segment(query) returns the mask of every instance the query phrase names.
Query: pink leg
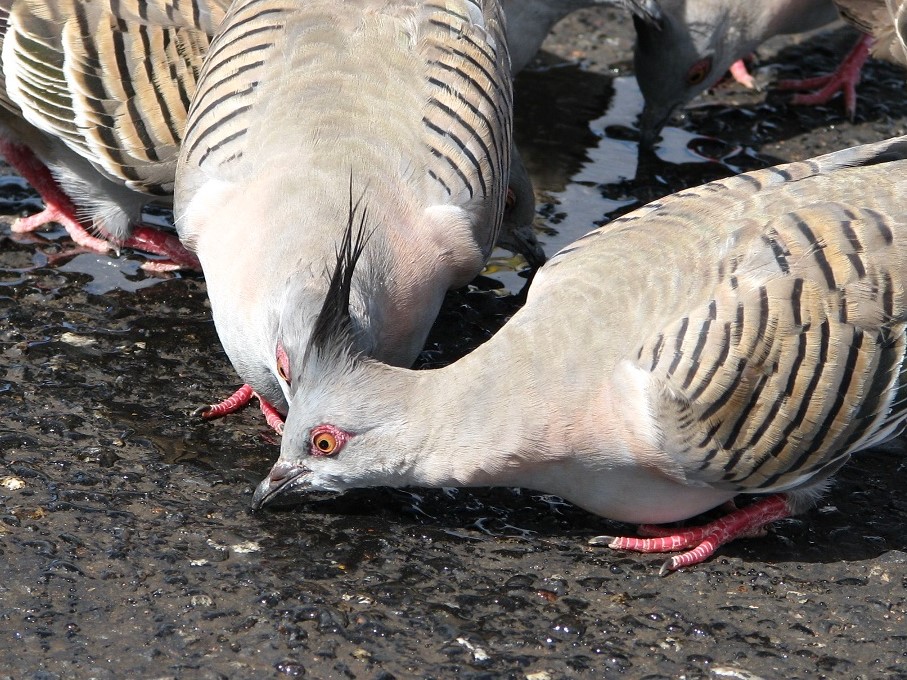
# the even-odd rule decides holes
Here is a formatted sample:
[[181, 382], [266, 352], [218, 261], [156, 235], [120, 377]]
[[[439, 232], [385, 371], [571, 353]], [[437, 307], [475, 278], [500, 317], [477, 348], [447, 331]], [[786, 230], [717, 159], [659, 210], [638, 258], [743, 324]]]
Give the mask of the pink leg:
[[17, 220], [12, 226], [12, 232], [25, 233], [37, 230], [50, 222], [56, 222], [63, 226], [76, 244], [95, 252], [106, 253], [115, 248], [110, 243], [89, 233], [76, 216], [75, 206], [66, 194], [61, 190], [48, 169], [28, 148], [5, 139], [0, 139], [0, 153], [41, 196], [46, 206], [42, 212]]
[[257, 398], [262, 412], [268, 425], [282, 436], [284, 419], [276, 408], [254, 391], [250, 385], [244, 384], [231, 396], [217, 404], [201, 407], [194, 412], [204, 419], [213, 419], [233, 413], [250, 403], [253, 398]]
[[593, 545], [606, 545], [611, 548], [648, 553], [672, 552], [690, 549], [667, 560], [661, 567], [660, 576], [680, 568], [702, 562], [712, 555], [718, 547], [737, 538], [763, 535], [765, 526], [773, 521], [791, 516], [791, 509], [784, 494], [776, 494], [700, 527], [673, 530], [650, 525], [640, 526], [640, 532], [650, 538], [598, 536], [588, 542]]
[[[91, 234], [76, 216], [76, 208], [71, 200], [61, 189], [45, 165], [25, 146], [0, 138], [0, 153], [40, 195], [45, 204], [45, 210], [30, 216], [16, 220], [12, 226], [12, 232], [27, 233], [40, 229], [52, 221], [62, 225], [75, 243], [90, 251], [104, 253], [119, 250], [114, 243]], [[150, 271], [168, 271], [176, 269], [202, 270], [197, 257], [183, 246], [176, 236], [151, 227], [137, 227], [122, 245], [136, 250], [166, 257], [166, 261], [148, 262], [142, 267]]]
[[162, 271], [176, 269], [191, 269], [201, 271], [201, 266], [196, 255], [185, 248], [176, 235], [151, 227], [139, 226], [134, 228], [131, 235], [124, 241], [123, 245], [136, 250], [166, 257], [168, 261], [147, 263], [143, 268], [150, 270]]
[[734, 80], [744, 86], [750, 89], [756, 89], [755, 80], [749, 72], [743, 58], [735, 62], [730, 66], [729, 71]]
[[862, 35], [858, 42], [837, 68], [834, 73], [809, 79], [797, 80], [786, 80], [778, 82], [776, 88], [784, 90], [818, 90], [812, 93], [795, 95], [792, 100], [794, 104], [808, 105], [823, 104], [827, 102], [839, 91], [843, 92], [846, 112], [849, 119], [854, 119], [856, 107], [856, 86], [859, 82], [862, 67], [868, 58], [874, 39], [869, 35]]

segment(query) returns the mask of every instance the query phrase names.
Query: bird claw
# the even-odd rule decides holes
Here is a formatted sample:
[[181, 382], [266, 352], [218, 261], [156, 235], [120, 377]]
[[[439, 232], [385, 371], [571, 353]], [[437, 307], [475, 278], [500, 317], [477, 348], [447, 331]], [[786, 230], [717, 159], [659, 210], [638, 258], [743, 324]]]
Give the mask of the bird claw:
[[674, 529], [651, 525], [643, 525], [640, 529], [644, 537], [626, 537], [598, 536], [587, 541], [591, 545], [604, 545], [610, 548], [645, 553], [658, 553], [683, 551], [664, 562], [659, 571], [660, 575], [702, 562], [712, 555], [719, 547], [737, 538], [765, 536], [765, 528], [768, 523], [790, 516], [791, 510], [784, 495], [771, 496], [746, 507], [732, 512], [714, 521], [702, 526], [683, 529]]
[[244, 384], [228, 398], [216, 404], [202, 406], [192, 411], [192, 415], [208, 420], [218, 418], [235, 412], [249, 404], [253, 398], [258, 399], [261, 411], [265, 418], [267, 424], [279, 435], [283, 434], [284, 419], [277, 409], [259, 394], [248, 384]]
[[34, 232], [51, 223], [61, 224], [75, 244], [89, 251], [104, 254], [117, 251], [115, 246], [104, 239], [94, 236], [63, 206], [54, 205], [49, 199], [45, 199], [46, 206], [44, 210], [26, 217], [18, 218], [11, 226], [11, 232], [23, 234]]
[[153, 227], [139, 226], [134, 229], [129, 237], [124, 241], [123, 245], [139, 251], [162, 256], [166, 258], [162, 261], [145, 263], [142, 268], [148, 271], [171, 271], [182, 269], [201, 271], [201, 265], [196, 255], [185, 247], [176, 235], [161, 230]]
[[870, 48], [874, 39], [868, 35], [863, 35], [833, 73], [823, 76], [799, 80], [784, 80], [777, 83], [776, 88], [782, 90], [818, 90], [810, 93], [794, 95], [792, 103], [799, 105], [810, 105], [825, 104], [839, 92], [843, 92], [846, 114], [851, 121], [855, 118], [857, 96], [855, 89], [861, 78], [861, 70], [870, 53]]
[[729, 71], [732, 78], [738, 83], [749, 89], [758, 90], [758, 88], [754, 78], [749, 72], [745, 62], [743, 59], [739, 59], [730, 66]]

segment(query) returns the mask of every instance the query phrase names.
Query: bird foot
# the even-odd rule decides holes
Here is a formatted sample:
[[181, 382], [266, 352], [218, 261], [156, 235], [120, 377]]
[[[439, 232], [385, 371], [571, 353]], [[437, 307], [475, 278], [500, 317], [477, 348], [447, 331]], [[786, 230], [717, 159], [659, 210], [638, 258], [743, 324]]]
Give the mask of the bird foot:
[[784, 495], [778, 494], [766, 498], [702, 526], [685, 529], [668, 528], [655, 525], [643, 525], [638, 529], [644, 538], [630, 537], [599, 536], [590, 539], [589, 545], [605, 545], [613, 549], [627, 550], [645, 553], [685, 551], [668, 559], [662, 566], [659, 573], [663, 576], [680, 568], [702, 562], [712, 555], [719, 547], [737, 538], [764, 536], [766, 524], [791, 516], [791, 509]]
[[75, 205], [59, 186], [47, 167], [39, 160], [29, 148], [6, 139], [0, 139], [0, 152], [4, 157], [40, 195], [45, 204], [44, 210], [31, 216], [20, 218], [13, 223], [12, 228], [13, 233], [27, 233], [35, 231], [52, 222], [62, 225], [76, 244], [94, 252], [106, 253], [117, 248], [104, 239], [96, 237], [89, 232], [77, 217]]
[[839, 92], [843, 93], [846, 113], [849, 119], [853, 120], [856, 109], [856, 86], [860, 81], [862, 68], [869, 56], [874, 38], [869, 35], [862, 35], [856, 44], [832, 74], [799, 80], [781, 80], [776, 85], [776, 89], [800, 91], [817, 90], [807, 94], [798, 94], [793, 97], [792, 102], [799, 105], [814, 105], [826, 103]]
[[196, 255], [187, 250], [176, 236], [151, 227], [138, 226], [123, 243], [118, 245], [104, 236], [103, 230], [97, 229], [101, 236], [93, 235], [77, 216], [76, 206], [59, 185], [49, 170], [28, 147], [0, 137], [0, 153], [39, 194], [45, 205], [45, 209], [33, 215], [17, 219], [11, 228], [14, 233], [29, 233], [40, 229], [53, 222], [62, 225], [74, 242], [89, 251], [105, 254], [112, 252], [119, 255], [119, 246], [129, 247], [138, 251], [163, 256], [167, 260], [148, 263], [142, 267], [147, 271], [171, 271], [177, 269], [202, 270]]
[[73, 241], [79, 246], [89, 251], [105, 254], [115, 250], [114, 246], [104, 239], [93, 236], [70, 211], [72, 207], [62, 206], [50, 198], [44, 197], [45, 209], [38, 213], [25, 217], [19, 218], [12, 223], [11, 230], [15, 233], [30, 233], [42, 228], [53, 222], [63, 226]]
[[201, 271], [201, 266], [197, 256], [183, 245], [175, 234], [168, 233], [156, 228], [145, 226], [139, 226], [134, 229], [129, 237], [123, 242], [123, 246], [147, 253], [164, 256], [166, 260], [146, 263], [142, 268], [148, 271], [171, 271], [179, 269], [185, 269]]
[[208, 420], [221, 417], [235, 412], [249, 404], [253, 398], [258, 399], [261, 411], [268, 425], [279, 435], [283, 435], [284, 418], [275, 407], [253, 390], [250, 385], [244, 384], [236, 392], [226, 399], [216, 404], [199, 407], [192, 413]]
[[738, 83], [749, 89], [758, 90], [755, 80], [751, 74], [750, 74], [745, 62], [743, 59], [739, 59], [730, 66], [729, 71], [732, 78]]

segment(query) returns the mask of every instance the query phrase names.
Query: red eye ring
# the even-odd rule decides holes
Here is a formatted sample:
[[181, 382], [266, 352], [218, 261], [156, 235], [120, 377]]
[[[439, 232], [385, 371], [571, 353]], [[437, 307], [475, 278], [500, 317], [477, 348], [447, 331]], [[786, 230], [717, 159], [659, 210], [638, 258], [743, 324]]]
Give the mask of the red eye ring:
[[310, 434], [310, 455], [320, 457], [324, 457], [336, 455], [343, 447], [350, 437], [350, 435], [342, 430], [331, 425], [325, 424], [313, 428]]
[[278, 375], [289, 385], [291, 383], [290, 374], [290, 368], [288, 356], [282, 344], [279, 340], [276, 349], [276, 363]]
[[697, 85], [705, 80], [711, 71], [712, 69], [712, 57], [706, 57], [694, 63], [687, 72], [686, 79], [688, 85]]

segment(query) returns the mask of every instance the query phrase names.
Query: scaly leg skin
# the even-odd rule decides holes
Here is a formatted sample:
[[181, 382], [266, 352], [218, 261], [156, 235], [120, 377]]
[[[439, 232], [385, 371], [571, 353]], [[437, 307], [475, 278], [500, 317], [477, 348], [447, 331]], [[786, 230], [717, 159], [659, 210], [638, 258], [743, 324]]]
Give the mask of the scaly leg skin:
[[601, 536], [590, 539], [589, 545], [605, 545], [611, 548], [647, 553], [685, 551], [668, 559], [661, 567], [659, 574], [663, 576], [680, 568], [702, 562], [712, 555], [717, 548], [737, 538], [762, 536], [768, 523], [791, 516], [792, 511], [784, 494], [775, 494], [742, 509], [738, 509], [719, 519], [702, 526], [685, 529], [671, 529], [650, 525], [642, 525], [639, 532], [648, 538]]
[[733, 79], [740, 84], [749, 89], [757, 89], [754, 78], [749, 72], [743, 58], [733, 63], [729, 68], [729, 72]]
[[139, 226], [134, 228], [131, 235], [124, 241], [123, 245], [136, 250], [166, 257], [165, 261], [147, 262], [141, 267], [147, 271], [171, 271], [179, 269], [186, 269], [201, 271], [201, 265], [196, 255], [185, 248], [176, 235], [149, 226]]
[[56, 222], [64, 227], [74, 242], [83, 247], [94, 252], [105, 253], [116, 249], [113, 245], [90, 234], [76, 216], [75, 206], [66, 194], [61, 190], [48, 169], [28, 148], [5, 139], [0, 139], [0, 153], [41, 196], [45, 204], [45, 209], [38, 213], [15, 221], [12, 226], [12, 231], [16, 233], [26, 233], [34, 231], [51, 222]]
[[[52, 222], [62, 225], [75, 243], [90, 251], [100, 253], [119, 252], [116, 243], [92, 235], [76, 216], [76, 208], [72, 201], [62, 190], [46, 166], [26, 146], [0, 138], [0, 153], [40, 195], [45, 204], [45, 210], [30, 216], [17, 219], [11, 227], [14, 233], [27, 233], [35, 231]], [[163, 256], [167, 260], [144, 263], [143, 269], [150, 271], [170, 271], [181, 269], [202, 270], [196, 255], [187, 250], [176, 236], [151, 227], [141, 226], [134, 229], [132, 233], [121, 245], [142, 252]]]
[[195, 410], [193, 414], [198, 415], [207, 420], [221, 417], [235, 412], [247, 405], [254, 399], [258, 399], [261, 411], [268, 425], [280, 436], [283, 432], [284, 418], [275, 407], [253, 390], [250, 385], [244, 384], [232, 395], [226, 399], [216, 404], [201, 407]]
[[849, 120], [854, 120], [856, 108], [856, 86], [860, 81], [862, 67], [868, 58], [874, 39], [869, 35], [863, 35], [837, 68], [834, 73], [809, 79], [779, 81], [775, 87], [782, 90], [818, 90], [812, 93], [795, 95], [791, 102], [800, 105], [826, 104], [838, 91], [844, 92], [845, 110]]

